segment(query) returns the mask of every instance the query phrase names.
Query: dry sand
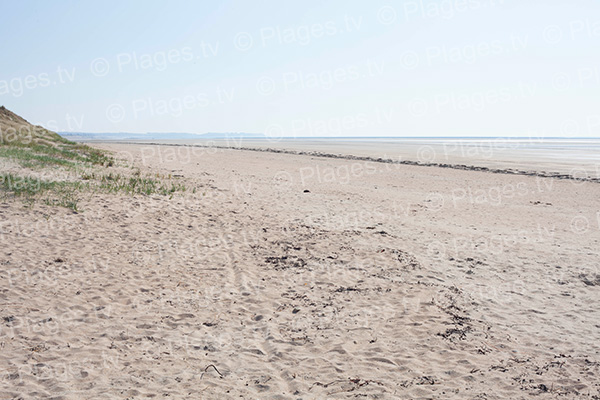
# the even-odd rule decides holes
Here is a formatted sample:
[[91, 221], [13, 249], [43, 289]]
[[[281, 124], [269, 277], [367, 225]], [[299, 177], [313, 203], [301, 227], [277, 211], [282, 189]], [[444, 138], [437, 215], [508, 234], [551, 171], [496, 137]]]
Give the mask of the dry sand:
[[107, 399], [180, 398], [200, 399], [451, 398], [461, 399], [600, 398], [600, 277], [598, 269], [600, 245], [600, 183], [437, 168], [245, 151], [103, 144], [144, 169], [180, 175], [190, 190], [173, 198], [94, 195], [81, 201], [82, 213], [37, 205], [27, 210], [19, 201], [1, 205], [0, 340], [1, 398]]

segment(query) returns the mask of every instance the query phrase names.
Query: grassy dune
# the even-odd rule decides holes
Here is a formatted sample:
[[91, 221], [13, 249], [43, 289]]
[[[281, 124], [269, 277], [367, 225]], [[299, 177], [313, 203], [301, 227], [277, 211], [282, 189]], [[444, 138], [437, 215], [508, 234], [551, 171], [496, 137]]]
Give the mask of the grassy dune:
[[30, 123], [2, 106], [0, 110], [0, 198], [4, 201], [14, 198], [21, 198], [28, 206], [39, 200], [48, 205], [67, 207], [78, 212], [78, 200], [87, 193], [99, 192], [148, 195], [155, 194], [172, 196], [174, 192], [186, 191], [185, 186], [170, 176], [143, 176], [140, 171], [120, 164], [110, 153], [86, 145], [69, 141], [56, 133]]

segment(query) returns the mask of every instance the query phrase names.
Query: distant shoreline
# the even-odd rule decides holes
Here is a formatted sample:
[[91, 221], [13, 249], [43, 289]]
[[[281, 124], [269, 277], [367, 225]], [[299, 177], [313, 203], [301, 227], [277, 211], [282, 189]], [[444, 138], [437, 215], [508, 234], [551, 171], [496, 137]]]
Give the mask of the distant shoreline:
[[584, 182], [591, 182], [600, 183], [600, 177], [577, 177], [571, 174], [567, 174], [556, 172], [551, 172], [531, 171], [508, 168], [492, 168], [480, 166], [461, 164], [426, 162], [422, 162], [410, 160], [397, 160], [366, 156], [358, 156], [347, 154], [337, 154], [314, 151], [291, 150], [270, 148], [241, 147], [231, 146], [222, 146], [195, 144], [182, 144], [147, 142], [113, 141], [94, 141], [93, 143], [143, 145], [185, 147], [214, 148], [228, 150], [235, 150], [261, 152], [284, 154], [308, 156], [315, 157], [384, 163], [415, 166], [445, 168], [460, 170], [486, 172], [490, 173], [541, 177], [542, 178], [551, 178]]
[[[526, 137], [518, 136], [301, 136], [279, 137], [275, 138], [266, 136], [225, 135], [217, 136], [212, 136], [208, 134], [197, 134], [196, 137], [182, 137], [160, 138], [155, 137], [141, 138], [128, 137], [118, 138], [111, 138], [103, 137], [93, 138], [92, 135], [101, 135], [101, 133], [96, 134], [92, 133], [80, 135], [75, 135], [70, 132], [57, 132], [62, 136], [69, 138], [79, 138], [84, 141], [103, 141], [119, 142], [129, 140], [215, 140], [242, 139], [272, 141], [307, 140], [409, 140], [470, 140], [489, 141], [496, 140], [519, 141], [542, 141], [547, 140], [551, 141], [560, 140], [586, 140], [599, 141], [600, 137], [557, 137], [530, 136]], [[131, 134], [141, 136], [144, 134]]]

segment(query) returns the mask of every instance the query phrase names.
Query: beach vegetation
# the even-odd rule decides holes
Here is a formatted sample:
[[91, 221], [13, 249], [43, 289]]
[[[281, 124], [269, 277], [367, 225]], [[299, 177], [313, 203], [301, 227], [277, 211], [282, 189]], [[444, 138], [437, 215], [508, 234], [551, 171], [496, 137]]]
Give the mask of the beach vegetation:
[[91, 147], [85, 144], [72, 142], [55, 133], [38, 126], [32, 125], [4, 107], [0, 107], [0, 162], [2, 166], [0, 173], [0, 200], [5, 201], [11, 198], [21, 198], [28, 207], [37, 201], [47, 205], [65, 207], [79, 212], [78, 202], [85, 194], [102, 193], [133, 195], [160, 195], [172, 197], [176, 192], [186, 192], [186, 187], [182, 182], [170, 175], [152, 174], [144, 174], [138, 169], [131, 170], [121, 164], [107, 151]]

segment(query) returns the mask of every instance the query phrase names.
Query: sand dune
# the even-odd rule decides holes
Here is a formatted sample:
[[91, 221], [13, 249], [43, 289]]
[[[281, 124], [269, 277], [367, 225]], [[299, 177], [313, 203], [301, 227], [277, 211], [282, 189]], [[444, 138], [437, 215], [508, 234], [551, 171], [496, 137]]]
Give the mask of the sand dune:
[[81, 213], [38, 205], [26, 209], [19, 202], [3, 203], [0, 213], [2, 247], [0, 281], [2, 398], [106, 399], [119, 398], [261, 399], [414, 398], [498, 399], [511, 398], [597, 398], [600, 394], [600, 328], [599, 293], [600, 187], [598, 183], [415, 166], [244, 151], [204, 149], [190, 155], [184, 147], [121, 145], [101, 145], [145, 170], [181, 176], [189, 191], [169, 197], [92, 195], [80, 202]]

